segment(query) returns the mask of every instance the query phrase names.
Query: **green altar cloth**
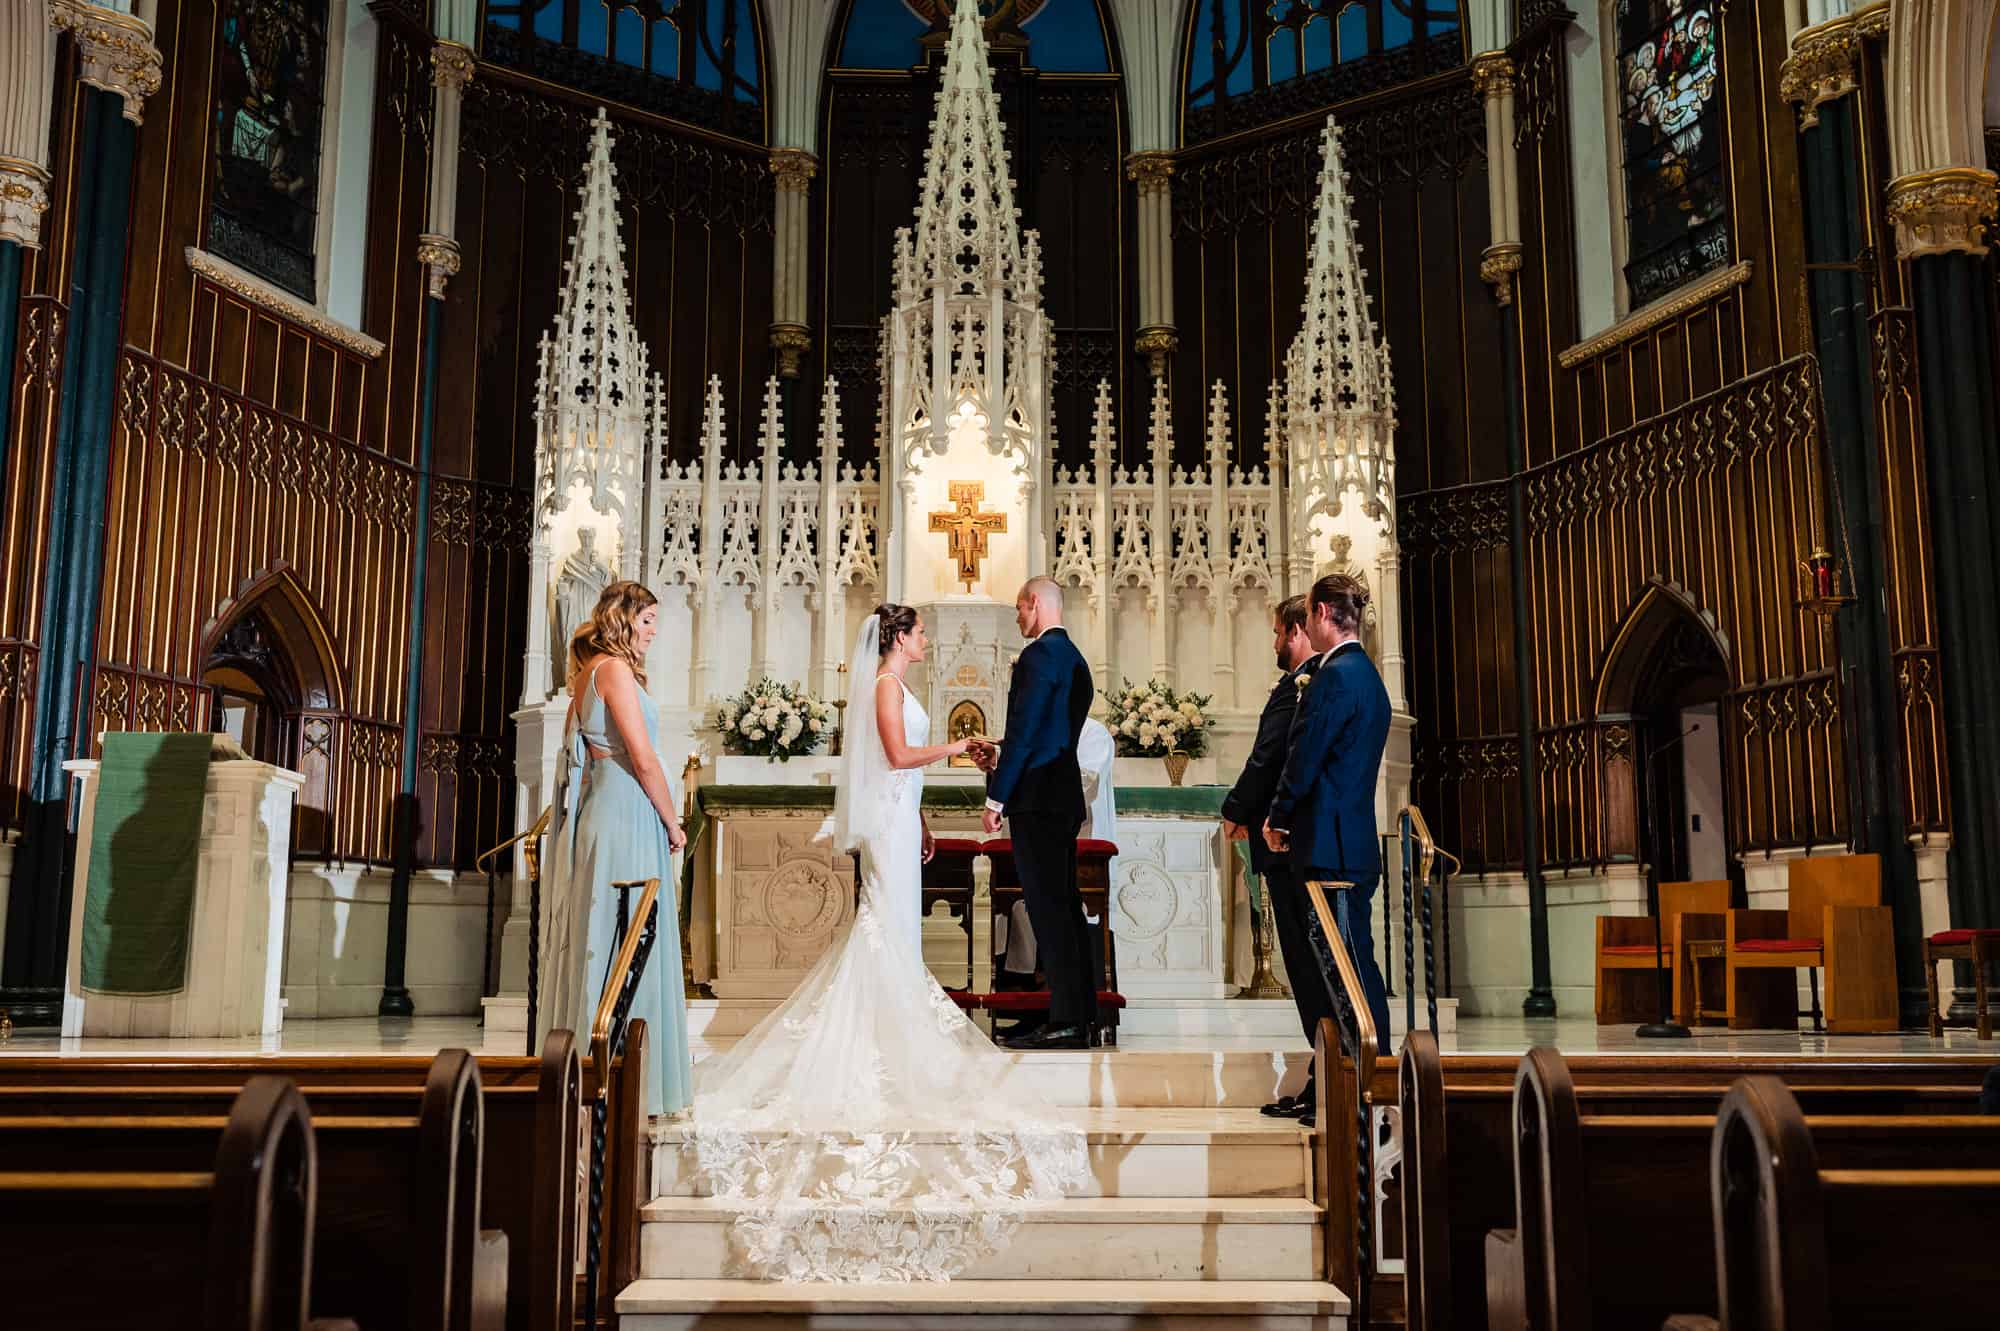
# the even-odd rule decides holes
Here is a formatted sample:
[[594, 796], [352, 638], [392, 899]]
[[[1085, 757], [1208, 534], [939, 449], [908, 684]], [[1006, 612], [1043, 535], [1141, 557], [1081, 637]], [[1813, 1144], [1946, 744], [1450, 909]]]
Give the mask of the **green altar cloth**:
[[155, 996], [180, 992], [186, 985], [206, 778], [212, 746], [210, 735], [133, 732], [105, 734], [99, 772], [81, 934], [80, 983], [85, 992], [129, 996]]

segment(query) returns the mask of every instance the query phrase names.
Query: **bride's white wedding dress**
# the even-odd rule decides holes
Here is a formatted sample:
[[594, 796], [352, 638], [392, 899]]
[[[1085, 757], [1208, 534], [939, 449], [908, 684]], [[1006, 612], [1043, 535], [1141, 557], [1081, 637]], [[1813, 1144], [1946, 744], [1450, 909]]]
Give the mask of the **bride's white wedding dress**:
[[[922, 772], [889, 770], [873, 725], [873, 616], [851, 666], [860, 673], [847, 714], [849, 746], [873, 746], [874, 753], [848, 753], [837, 798], [837, 838], [860, 852], [861, 878], [857, 913], [787, 1000], [728, 1051], [698, 1063], [686, 1147], [713, 1194], [733, 1211], [732, 1256], [742, 1275], [793, 1281], [948, 1280], [1006, 1243], [1028, 1205], [1074, 1193], [1089, 1177], [1084, 1134], [1062, 1122], [1014, 1076], [1015, 1056], [997, 1050], [944, 993], [921, 960], [920, 929]], [[928, 741], [930, 718], [903, 685], [905, 739], [914, 748]]]

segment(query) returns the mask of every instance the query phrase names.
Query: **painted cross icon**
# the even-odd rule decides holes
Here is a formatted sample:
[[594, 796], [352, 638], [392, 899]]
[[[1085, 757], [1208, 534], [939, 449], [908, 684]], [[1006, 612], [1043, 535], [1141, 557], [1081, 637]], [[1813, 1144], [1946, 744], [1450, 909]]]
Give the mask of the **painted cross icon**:
[[959, 579], [970, 594], [980, 574], [980, 565], [988, 553], [988, 535], [1007, 531], [1007, 519], [1005, 513], [976, 511], [983, 499], [984, 483], [979, 481], [951, 481], [947, 487], [952, 509], [929, 513], [930, 531], [949, 535], [948, 550], [957, 563]]

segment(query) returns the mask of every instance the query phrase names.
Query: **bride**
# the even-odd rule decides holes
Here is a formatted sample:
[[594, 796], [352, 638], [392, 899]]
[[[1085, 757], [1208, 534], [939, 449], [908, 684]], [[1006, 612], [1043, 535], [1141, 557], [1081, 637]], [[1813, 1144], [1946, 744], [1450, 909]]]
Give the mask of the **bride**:
[[1083, 1135], [1020, 1085], [1015, 1057], [1001, 1052], [963, 1015], [926, 969], [920, 947], [921, 866], [934, 850], [920, 806], [923, 766], [960, 754], [978, 741], [928, 745], [930, 719], [903, 679], [928, 648], [924, 625], [911, 607], [884, 603], [865, 621], [851, 657], [847, 729], [833, 817], [837, 847], [858, 852], [861, 877], [857, 912], [787, 1000], [733, 1047], [698, 1064], [686, 1146], [703, 1181], [732, 1215], [732, 1256], [746, 1275], [792, 1281], [949, 1280], [1006, 1243], [1027, 1207], [1077, 1190], [1089, 1176]]

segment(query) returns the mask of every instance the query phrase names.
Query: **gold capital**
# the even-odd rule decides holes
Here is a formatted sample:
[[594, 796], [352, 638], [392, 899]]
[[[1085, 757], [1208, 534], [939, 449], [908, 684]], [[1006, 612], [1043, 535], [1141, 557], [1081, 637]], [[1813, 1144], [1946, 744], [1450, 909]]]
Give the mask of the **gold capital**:
[[817, 172], [818, 160], [810, 151], [793, 148], [776, 148], [769, 153], [769, 167], [780, 189], [802, 193], [806, 191]]
[[1173, 153], [1161, 150], [1150, 150], [1129, 154], [1125, 160], [1126, 176], [1137, 183], [1139, 193], [1143, 196], [1168, 193], [1174, 169]]
[[1503, 306], [1510, 304], [1513, 298], [1513, 278], [1523, 265], [1523, 246], [1518, 242], [1503, 242], [1489, 247], [1483, 252], [1480, 268], [1481, 279], [1493, 287], [1496, 301]]
[[1906, 259], [1953, 252], [1983, 254], [1986, 250], [1986, 233], [2000, 206], [2000, 180], [1992, 171], [1971, 167], [1950, 167], [1898, 177], [1888, 186], [1887, 216], [1895, 228], [1898, 256]]
[[1491, 100], [1512, 92], [1516, 76], [1516, 67], [1512, 59], [1503, 52], [1495, 50], [1483, 53], [1475, 57], [1469, 66], [1473, 90], [1485, 100]]
[[458, 42], [441, 39], [433, 47], [432, 62], [432, 81], [435, 88], [461, 89], [473, 79], [476, 67], [475, 55], [470, 48]]
[[1801, 130], [1817, 125], [1819, 107], [1856, 91], [1860, 44], [1853, 16], [1844, 16], [1800, 31], [1792, 40], [1792, 54], [1781, 64], [1779, 90], [1785, 100], [1797, 105]]

